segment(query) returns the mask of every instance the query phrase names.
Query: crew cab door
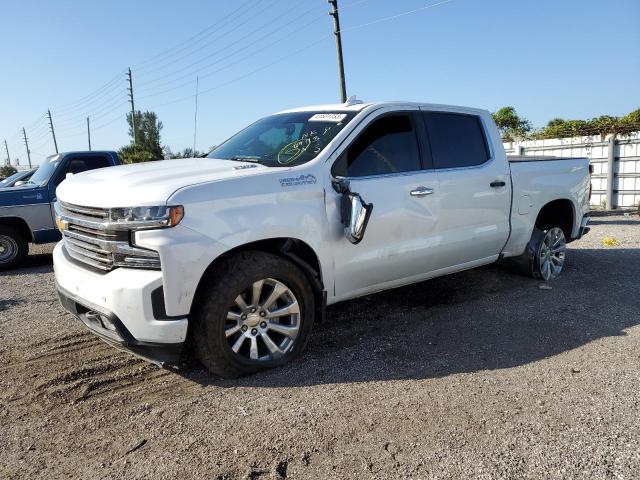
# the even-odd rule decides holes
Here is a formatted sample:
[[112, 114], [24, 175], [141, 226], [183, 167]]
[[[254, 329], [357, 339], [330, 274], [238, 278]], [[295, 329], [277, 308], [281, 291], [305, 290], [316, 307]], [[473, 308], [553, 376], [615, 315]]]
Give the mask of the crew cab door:
[[438, 175], [440, 207], [438, 223], [438, 231], [441, 236], [441, 242], [435, 262], [435, 269], [448, 268], [498, 256], [507, 241], [510, 229], [509, 219], [510, 215], [511, 187], [509, 167], [501, 145], [492, 145], [491, 138], [500, 138], [497, 130], [487, 134], [487, 123], [478, 115], [464, 112], [423, 110], [422, 114], [427, 132], [435, 170]]
[[354, 245], [341, 236], [332, 247], [334, 262], [335, 292], [337, 297], [347, 297], [399, 283], [405, 283], [409, 278], [423, 276], [433, 268], [433, 252], [437, 242], [436, 225], [439, 207], [437, 174], [430, 166], [421, 135], [423, 127], [419, 110], [415, 108], [401, 111], [381, 112], [354, 131], [347, 141], [348, 146], [340, 155], [332, 168], [332, 178], [348, 179], [351, 192], [357, 192], [364, 201], [374, 206], [362, 240]]

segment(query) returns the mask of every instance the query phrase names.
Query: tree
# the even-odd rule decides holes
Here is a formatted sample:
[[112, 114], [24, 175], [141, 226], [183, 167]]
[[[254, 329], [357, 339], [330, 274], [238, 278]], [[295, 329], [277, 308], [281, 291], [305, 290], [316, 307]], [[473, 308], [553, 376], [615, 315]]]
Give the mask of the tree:
[[513, 141], [517, 139], [525, 138], [531, 130], [531, 125], [529, 121], [524, 118], [519, 117], [514, 107], [510, 106], [506, 106], [501, 108], [492, 115], [497, 125], [502, 137], [503, 141]]
[[151, 161], [159, 159], [148, 151], [137, 145], [131, 144], [121, 148], [118, 152], [119, 157], [123, 163], [138, 163]]
[[[129, 135], [132, 139], [132, 143], [120, 149], [119, 153], [121, 160], [125, 163], [134, 163], [162, 159], [164, 156], [161, 141], [160, 133], [163, 127], [163, 123], [159, 121], [155, 112], [145, 111], [146, 112], [135, 111], [135, 117], [130, 113], [127, 114], [127, 121], [129, 125]], [[135, 118], [136, 129], [134, 140], [133, 119]]]
[[195, 152], [192, 148], [188, 147], [186, 148], [180, 152], [175, 153], [172, 158], [196, 158], [201, 156], [205, 153], [197, 150]]
[[11, 165], [5, 165], [1, 167], [0, 168], [0, 178], [5, 178], [10, 176], [16, 173], [17, 172], [16, 168]]
[[637, 109], [624, 116], [620, 117], [605, 115], [587, 120], [566, 120], [559, 118], [555, 118], [548, 122], [546, 126], [534, 134], [534, 138], [559, 138], [598, 135], [602, 137], [610, 134], [615, 135], [626, 135], [632, 132], [640, 131], [640, 109]]

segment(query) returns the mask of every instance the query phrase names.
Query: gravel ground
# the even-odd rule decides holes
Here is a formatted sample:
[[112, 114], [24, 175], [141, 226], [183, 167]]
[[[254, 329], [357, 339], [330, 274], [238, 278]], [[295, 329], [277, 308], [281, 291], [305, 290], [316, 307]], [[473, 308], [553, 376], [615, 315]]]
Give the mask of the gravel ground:
[[[0, 276], [0, 478], [208, 478], [213, 479], [362, 478], [639, 478], [640, 466], [640, 220], [637, 215], [596, 217], [590, 234], [570, 246], [565, 272], [548, 287], [495, 266], [445, 277], [330, 307], [327, 322], [316, 329], [306, 353], [290, 366], [231, 382], [210, 377], [194, 362], [177, 372], [160, 369], [100, 342], [59, 306], [54, 293], [50, 248], [34, 248], [27, 267]], [[606, 236], [617, 238], [619, 246], [602, 246]]]

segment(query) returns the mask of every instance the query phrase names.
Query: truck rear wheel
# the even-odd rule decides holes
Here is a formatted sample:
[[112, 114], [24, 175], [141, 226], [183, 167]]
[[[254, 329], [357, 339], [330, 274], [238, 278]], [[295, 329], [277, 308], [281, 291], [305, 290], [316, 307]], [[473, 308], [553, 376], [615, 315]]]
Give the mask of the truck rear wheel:
[[314, 296], [304, 273], [292, 263], [276, 255], [257, 251], [239, 252], [226, 260], [206, 278], [198, 293], [198, 303], [192, 319], [194, 323], [193, 341], [196, 354], [205, 367], [213, 373], [229, 378], [236, 377], [285, 364], [301, 353], [307, 343], [314, 319]]
[[562, 229], [558, 227], [553, 227], [544, 231], [542, 237], [537, 241], [533, 266], [533, 277], [548, 281], [552, 280], [560, 274], [563, 268], [566, 254], [566, 241], [564, 233]]
[[11, 226], [0, 225], [0, 271], [9, 270], [18, 266], [24, 261], [28, 254], [28, 244], [20, 232]]
[[557, 277], [561, 272], [564, 265], [566, 253], [566, 240], [563, 230], [558, 227], [549, 227], [544, 229], [534, 228], [532, 234], [531, 238], [523, 254], [517, 257], [507, 259], [506, 263], [514, 266], [524, 274], [545, 281], [550, 281]]

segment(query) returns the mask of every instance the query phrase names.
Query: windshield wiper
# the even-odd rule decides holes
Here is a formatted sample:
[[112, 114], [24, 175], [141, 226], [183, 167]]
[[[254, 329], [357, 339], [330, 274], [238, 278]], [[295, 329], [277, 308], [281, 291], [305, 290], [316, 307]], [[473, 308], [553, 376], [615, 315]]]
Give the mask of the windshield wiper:
[[239, 161], [250, 162], [259, 163], [260, 161], [260, 157], [254, 156], [235, 156], [228, 158], [228, 160], [235, 161]]

